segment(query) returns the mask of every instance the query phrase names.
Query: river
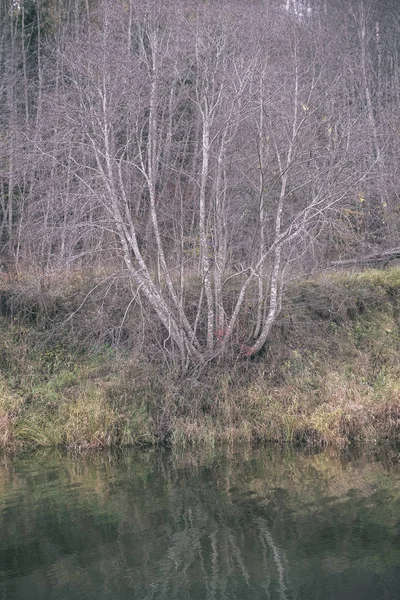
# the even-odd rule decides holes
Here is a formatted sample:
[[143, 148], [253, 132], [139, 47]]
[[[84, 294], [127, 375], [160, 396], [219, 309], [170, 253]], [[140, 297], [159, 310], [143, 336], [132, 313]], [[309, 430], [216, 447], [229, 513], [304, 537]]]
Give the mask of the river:
[[275, 447], [218, 449], [201, 452], [133, 451], [78, 455], [52, 451], [13, 458], [0, 456], [0, 600], [132, 600], [256, 600], [383, 600], [400, 598], [400, 470], [398, 452], [392, 449], [376, 451], [363, 449], [337, 454], [327, 451], [318, 453]]

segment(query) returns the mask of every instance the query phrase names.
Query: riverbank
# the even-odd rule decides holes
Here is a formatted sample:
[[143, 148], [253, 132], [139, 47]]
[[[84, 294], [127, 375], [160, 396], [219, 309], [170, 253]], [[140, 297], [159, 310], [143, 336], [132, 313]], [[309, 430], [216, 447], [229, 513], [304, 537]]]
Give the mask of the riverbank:
[[182, 379], [167, 370], [162, 363], [152, 362], [133, 346], [116, 351], [111, 343], [87, 344], [70, 330], [57, 326], [57, 311], [73, 311], [72, 296], [79, 306], [79, 298], [85, 295], [85, 283], [75, 279], [72, 295], [56, 302], [47, 289], [46, 303], [31, 297], [31, 307], [26, 283], [1, 282], [0, 290], [2, 313], [0, 320], [0, 448], [11, 450], [48, 446], [86, 448], [167, 443], [177, 446], [244, 441], [304, 442], [309, 444], [345, 446], [354, 440], [363, 441], [398, 440], [400, 433], [400, 267], [385, 270], [368, 270], [361, 273], [337, 272], [293, 284], [288, 289], [280, 317], [264, 353], [252, 360], [242, 358], [225, 364], [211, 364], [199, 377]]

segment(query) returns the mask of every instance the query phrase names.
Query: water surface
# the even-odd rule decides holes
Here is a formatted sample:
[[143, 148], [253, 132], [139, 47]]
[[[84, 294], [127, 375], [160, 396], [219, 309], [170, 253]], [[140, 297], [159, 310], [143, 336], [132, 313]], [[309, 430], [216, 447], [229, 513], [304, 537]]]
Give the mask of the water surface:
[[207, 454], [189, 453], [175, 456], [168, 453], [124, 451], [118, 454], [67, 455], [52, 452], [14, 459], [0, 458], [0, 600], [85, 600], [89, 599], [248, 600], [321, 600], [383, 600], [400, 598], [400, 471], [397, 454], [392, 449], [379, 455], [359, 451], [356, 455], [310, 454], [306, 452], [267, 447], [259, 449], [216, 450]]

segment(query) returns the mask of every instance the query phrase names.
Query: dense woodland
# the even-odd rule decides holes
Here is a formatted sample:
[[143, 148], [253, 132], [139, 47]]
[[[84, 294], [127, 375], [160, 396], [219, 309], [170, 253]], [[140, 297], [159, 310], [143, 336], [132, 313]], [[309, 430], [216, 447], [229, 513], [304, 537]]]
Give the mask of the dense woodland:
[[251, 356], [261, 351], [280, 312], [285, 286], [293, 279], [325, 268], [334, 262], [384, 252], [399, 245], [400, 207], [400, 14], [397, 0], [286, 0], [162, 0], [0, 0], [0, 272], [20, 280], [95, 273], [92, 292], [125, 299], [119, 309], [119, 334], [112, 343], [123, 343], [122, 325], [134, 322], [136, 340], [125, 342], [141, 344], [144, 352], [157, 347], [168, 363], [183, 371], [221, 356]]

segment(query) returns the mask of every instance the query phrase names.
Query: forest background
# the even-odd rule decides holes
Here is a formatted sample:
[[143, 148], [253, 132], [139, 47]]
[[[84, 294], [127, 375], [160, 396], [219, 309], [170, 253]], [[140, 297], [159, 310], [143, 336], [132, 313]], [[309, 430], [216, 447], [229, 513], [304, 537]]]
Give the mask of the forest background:
[[[45, 406], [44, 415], [60, 402], [46, 398], [54, 376], [70, 378], [72, 388], [85, 377], [76, 374], [77, 361], [102, 361], [105, 355], [125, 364], [127, 398], [145, 388], [163, 399], [155, 408], [145, 400], [134, 401], [136, 421], [151, 421], [161, 439], [176, 431], [176, 419], [186, 419], [186, 433], [225, 401], [223, 432], [237, 430], [242, 402], [229, 401], [235, 388], [248, 400], [256, 371], [270, 391], [257, 394], [271, 408], [271, 386], [288, 380], [283, 371], [311, 369], [323, 355], [324, 328], [312, 350], [317, 318], [332, 331], [350, 319], [356, 328], [361, 314], [380, 307], [384, 334], [396, 332], [399, 271], [353, 275], [320, 275], [344, 264], [356, 265], [372, 255], [379, 262], [399, 254], [400, 19], [397, 2], [322, 0], [185, 1], [84, 0], [2, 0], [0, 6], [0, 243], [1, 305], [4, 329], [1, 363], [12, 390]], [[380, 349], [369, 353], [363, 382], [373, 389], [384, 363]], [[294, 425], [286, 428], [296, 437], [312, 436], [313, 426], [302, 424], [301, 436]], [[246, 436], [275, 437], [270, 433], [260, 434], [252, 419]], [[385, 340], [381, 345], [396, 352], [399, 339]], [[168, 388], [153, 392], [157, 376]], [[24, 422], [19, 435], [29, 437], [29, 426]], [[17, 412], [4, 411], [9, 426]], [[41, 373], [40, 383], [30, 374], [30, 368]], [[292, 409], [279, 407], [276, 411], [287, 416]], [[298, 344], [308, 343], [307, 359]], [[342, 362], [352, 363], [341, 346]], [[284, 395], [291, 407], [296, 393]]]

